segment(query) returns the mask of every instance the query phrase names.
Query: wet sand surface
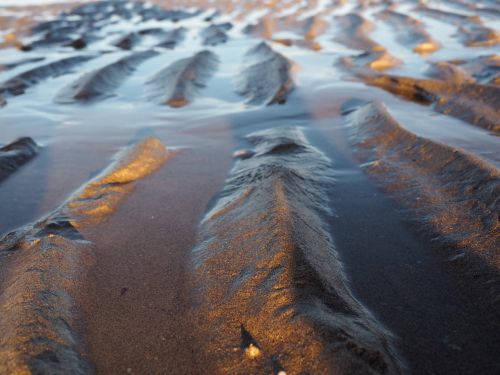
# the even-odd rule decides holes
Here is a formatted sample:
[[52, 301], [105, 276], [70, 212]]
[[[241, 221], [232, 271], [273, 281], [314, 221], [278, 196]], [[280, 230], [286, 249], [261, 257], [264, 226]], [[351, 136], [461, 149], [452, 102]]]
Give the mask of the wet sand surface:
[[290, 374], [497, 374], [500, 370], [500, 312], [499, 133], [498, 5], [492, 2], [449, 1], [422, 5], [412, 2], [277, 1], [259, 5], [251, 1], [156, 1], [155, 5], [114, 1], [105, 2], [0, 8], [0, 119], [0, 313], [0, 373], [151, 374], [249, 373]]
[[[477, 339], [499, 329], [498, 312], [471, 302], [471, 297], [476, 291], [466, 286], [437, 259], [433, 243], [416, 236], [407, 215], [373, 186], [362, 171], [352, 164], [351, 155], [337, 152], [323, 140], [318, 139], [337, 162], [336, 167], [344, 178], [338, 178], [331, 200], [338, 216], [332, 220], [331, 226], [351, 280], [355, 293], [385, 322], [398, 322], [391, 326], [398, 338], [398, 345], [403, 355], [412, 366], [412, 372], [424, 374], [459, 373], [469, 374], [477, 372], [492, 373], [496, 371], [496, 349], [500, 343], [497, 339], [483, 343]], [[468, 360], [468, 355], [490, 359], [473, 364]], [[428, 362], [420, 359], [427, 358]]]
[[[169, 166], [139, 185], [126, 204], [118, 210], [118, 214], [93, 233], [84, 234], [96, 244], [97, 262], [89, 277], [91, 281], [83, 293], [80, 301], [85, 316], [93, 317], [80, 327], [90, 339], [87, 347], [99, 373], [203, 373], [206, 365], [198, 354], [192, 323], [186, 316], [189, 312], [189, 302], [186, 287], [186, 269], [187, 255], [194, 242], [198, 221], [209, 201], [222, 184], [230, 159], [205, 153], [182, 150], [174, 157]], [[147, 239], [136, 234], [147, 231]], [[131, 340], [123, 340], [124, 331]], [[170, 188], [163, 188], [166, 180]], [[129, 230], [135, 227], [138, 232]]]

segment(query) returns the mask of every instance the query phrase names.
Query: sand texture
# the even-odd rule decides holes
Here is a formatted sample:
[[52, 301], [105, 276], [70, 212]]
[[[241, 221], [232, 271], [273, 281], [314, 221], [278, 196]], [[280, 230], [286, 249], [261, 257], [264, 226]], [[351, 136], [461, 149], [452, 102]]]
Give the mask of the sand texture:
[[149, 2], [126, 0], [37, 1], [38, 5], [9, 1], [0, 7], [0, 375], [189, 374], [357, 375], [430, 374], [496, 375], [500, 374], [500, 109], [499, 4], [491, 0], [396, 1], [386, 0], [153, 0]]

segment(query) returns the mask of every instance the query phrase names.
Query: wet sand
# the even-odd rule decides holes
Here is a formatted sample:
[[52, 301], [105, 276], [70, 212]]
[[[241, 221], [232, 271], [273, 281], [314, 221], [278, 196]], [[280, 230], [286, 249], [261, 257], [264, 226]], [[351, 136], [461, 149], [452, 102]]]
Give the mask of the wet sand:
[[251, 1], [156, 1], [154, 5], [113, 1], [99, 3], [0, 8], [0, 126], [0, 208], [5, 214], [0, 223], [0, 342], [0, 373], [146, 374], [253, 373], [280, 374], [496, 374], [500, 369], [498, 354], [500, 267], [498, 96], [498, 7], [492, 2], [469, 3], [454, 1], [419, 6], [412, 2], [279, 1], [258, 5]]
[[[207, 358], [199, 354], [202, 350], [197, 343], [197, 329], [189, 318], [190, 304], [186, 281], [186, 268], [188, 252], [193, 246], [199, 218], [211, 198], [220, 188], [230, 161], [230, 148], [225, 157], [214, 157], [204, 152], [179, 152], [164, 169], [139, 185], [126, 204], [116, 212], [120, 213], [97, 230], [84, 235], [95, 243], [97, 258], [96, 264], [89, 275], [89, 284], [77, 299], [84, 308], [83, 315], [93, 317], [80, 327], [87, 338], [88, 350], [98, 373], [130, 373], [134, 374], [153, 373], [201, 373], [205, 371]], [[141, 232], [148, 233], [147, 238], [136, 234]], [[123, 340], [123, 332], [131, 339]], [[169, 181], [169, 188], [165, 189], [165, 181]]]

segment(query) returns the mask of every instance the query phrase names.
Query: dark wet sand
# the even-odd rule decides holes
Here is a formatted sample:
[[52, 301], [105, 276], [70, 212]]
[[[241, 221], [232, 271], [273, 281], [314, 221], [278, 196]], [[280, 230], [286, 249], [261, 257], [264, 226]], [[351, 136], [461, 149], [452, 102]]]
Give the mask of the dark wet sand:
[[109, 221], [100, 226], [95, 233], [84, 233], [96, 243], [97, 264], [90, 274], [88, 288], [80, 294], [79, 303], [86, 318], [81, 327], [88, 346], [89, 353], [98, 373], [105, 374], [131, 373], [136, 374], [152, 373], [159, 374], [183, 373], [188, 374], [203, 373], [206, 365], [196, 342], [196, 329], [189, 317], [189, 306], [185, 270], [190, 250], [193, 246], [199, 218], [203, 213], [212, 196], [220, 189], [230, 162], [231, 151], [224, 146], [227, 152], [181, 150], [162, 170], [138, 184], [126, 202]]
[[337, 216], [330, 224], [353, 288], [357, 296], [366, 303], [375, 314], [392, 329], [398, 338], [397, 344], [414, 374], [471, 374], [476, 373], [493, 374], [500, 366], [497, 349], [500, 345], [500, 338], [496, 337], [484, 342], [482, 338], [500, 329], [499, 315], [487, 298], [478, 303], [478, 294], [480, 287], [465, 283], [444, 264], [442, 259], [436, 258], [435, 244], [417, 235], [406, 214], [392, 201], [388, 199], [356, 165], [352, 154], [347, 147], [332, 147], [342, 136], [341, 119], [330, 125], [337, 130], [327, 138], [315, 137], [318, 144], [335, 162], [335, 167], [340, 175], [331, 193], [331, 200]]

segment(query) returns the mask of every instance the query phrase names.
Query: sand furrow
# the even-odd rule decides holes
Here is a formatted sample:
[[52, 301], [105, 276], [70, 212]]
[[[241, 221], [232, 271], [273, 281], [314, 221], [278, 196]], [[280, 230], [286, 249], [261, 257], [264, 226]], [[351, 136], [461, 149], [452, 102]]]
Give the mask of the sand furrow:
[[16, 96], [24, 94], [26, 90], [36, 85], [41, 81], [70, 72], [75, 67], [95, 57], [93, 56], [76, 56], [55, 61], [29, 70], [19, 74], [0, 84], [0, 96]]
[[160, 43], [156, 46], [169, 49], [173, 49], [174, 48], [178, 45], [184, 40], [187, 30], [187, 29], [183, 27], [180, 27], [169, 31], [164, 35], [162, 37]]
[[269, 15], [265, 15], [259, 19], [257, 23], [248, 24], [243, 30], [244, 33], [258, 37], [264, 39], [272, 39], [273, 35], [278, 29], [275, 18]]
[[479, 16], [469, 16], [427, 7], [424, 5], [420, 5], [417, 9], [419, 12], [442, 21], [450, 23], [457, 26], [457, 35], [463, 44], [469, 47], [478, 47], [491, 46], [500, 43], [500, 33], [494, 29], [484, 26]]
[[[35, 48], [60, 47], [72, 47], [76, 49], [85, 48], [90, 42], [103, 37], [102, 32], [105, 27], [111, 25], [119, 20], [131, 20], [135, 17], [142, 22], [153, 21], [178, 21], [198, 15], [200, 11], [167, 10], [155, 5], [147, 5], [141, 2], [129, 3], [125, 1], [119, 1], [109, 0], [80, 5], [71, 11], [64, 13], [57, 19], [40, 23], [32, 28], [32, 34], [39, 37], [35, 41], [19, 46], [22, 50], [29, 51]], [[134, 32], [130, 32], [120, 36], [112, 44], [120, 49], [131, 50], [141, 42], [141, 36]]]
[[161, 104], [165, 104], [175, 108], [185, 106], [194, 99], [195, 95], [202, 89], [214, 73], [218, 66], [219, 60], [215, 54], [207, 50], [196, 53], [194, 56], [177, 61], [155, 74], [147, 83], [147, 96], [149, 100]]
[[500, 55], [485, 55], [467, 60], [453, 60], [449, 62], [466, 72], [468, 75], [472, 76], [477, 83], [484, 84], [500, 84]]
[[295, 46], [312, 50], [313, 51], [320, 51], [322, 48], [321, 44], [320, 44], [312, 39], [287, 38], [273, 38], [272, 41], [283, 45], [288, 47]]
[[403, 63], [401, 60], [394, 57], [388, 53], [384, 51], [380, 52], [364, 52], [358, 55], [351, 56], [347, 57], [342, 57], [339, 62], [345, 67], [349, 69], [356, 68], [368, 68], [377, 71], [381, 71], [392, 68], [399, 65]]
[[90, 39], [99, 27], [93, 22], [86, 20], [72, 20], [58, 19], [40, 24], [32, 28], [32, 35], [39, 35], [39, 38], [28, 44], [21, 44], [20, 49], [24, 51], [30, 51], [37, 48], [47, 48], [57, 46], [72, 46], [76, 49], [81, 49], [87, 45], [79, 45], [75, 43], [80, 38], [80, 43], [85, 39]]
[[362, 16], [356, 13], [350, 13], [345, 15], [336, 17], [335, 20], [338, 24], [339, 29], [334, 40], [352, 49], [377, 52], [384, 51], [385, 48], [372, 40], [367, 35], [374, 29], [374, 24], [367, 20]]
[[494, 16], [499, 17], [500, 15], [500, 8], [498, 8], [498, 4], [492, 4], [486, 5], [479, 2], [475, 3], [464, 0], [446, 0], [445, 3], [457, 9], [462, 10], [466, 12], [472, 12], [476, 14], [480, 13], [490, 17]]
[[69, 28], [74, 29], [79, 29], [84, 23], [80, 20], [72, 20], [72, 21], [64, 19], [56, 19], [39, 23], [32, 27], [31, 30], [32, 34], [36, 35], [37, 34], [44, 34], [58, 32], [66, 30]]
[[192, 11], [180, 9], [169, 10], [159, 6], [138, 1], [130, 3], [126, 1], [106, 0], [104, 1], [92, 2], [78, 6], [69, 13], [70, 16], [78, 15], [87, 19], [96, 19], [98, 20], [111, 18], [112, 16], [128, 20], [140, 14], [142, 21], [157, 20], [166, 20], [177, 21], [189, 18], [199, 14], [199, 11]]
[[416, 53], [430, 53], [435, 51], [440, 48], [439, 43], [432, 39], [430, 35], [425, 30], [421, 22], [407, 15], [391, 10], [385, 10], [379, 14], [379, 18], [391, 24], [397, 34], [396, 38], [402, 45], [411, 47]]
[[[320, 49], [319, 44], [314, 40], [326, 31], [329, 25], [327, 21], [322, 18], [321, 14], [316, 14], [303, 19], [299, 19], [298, 14], [293, 14], [289, 16], [275, 17], [267, 15], [259, 19], [258, 22], [250, 24], [245, 27], [244, 32], [264, 39], [272, 39], [282, 43], [287, 40], [289, 45], [294, 44], [315, 50]], [[273, 34], [281, 31], [287, 31], [297, 33], [299, 38], [274, 38]]]
[[427, 71], [427, 75], [432, 78], [442, 80], [442, 81], [453, 82], [457, 84], [464, 83], [476, 83], [475, 79], [465, 70], [463, 69], [457, 64], [445, 61], [441, 61], [432, 64]]
[[466, 24], [474, 24], [479, 25], [481, 24], [481, 20], [479, 16], [469, 16], [442, 10], [429, 7], [423, 4], [421, 4], [415, 9], [419, 12], [429, 16], [436, 19], [444, 21], [454, 25], [460, 26]]
[[206, 46], [215, 46], [219, 44], [227, 43], [228, 37], [226, 31], [230, 30], [233, 26], [229, 23], [226, 24], [213, 24], [209, 26], [200, 32], [200, 36], [202, 40], [202, 44]]
[[302, 29], [302, 33], [305, 37], [305, 39], [312, 40], [323, 34], [327, 31], [330, 23], [323, 19], [320, 14], [316, 14], [307, 18], [301, 23]]
[[244, 57], [245, 60], [240, 74], [239, 83], [239, 92], [248, 99], [248, 104], [257, 105], [262, 105], [281, 104], [285, 103], [288, 95], [295, 86], [292, 75], [293, 63], [288, 59], [268, 46], [264, 41], [247, 52]]
[[0, 290], [0, 332], [0, 373], [39, 374], [87, 374], [93, 371], [85, 355], [85, 351], [78, 333], [78, 311], [73, 302], [73, 294], [82, 284], [85, 273], [94, 263], [92, 244], [85, 240], [79, 230], [100, 222], [113, 212], [122, 199], [134, 188], [134, 182], [154, 172], [167, 160], [170, 155], [158, 139], [148, 138], [123, 152], [111, 166], [71, 197], [58, 209], [39, 221], [8, 234], [0, 242], [0, 266], [6, 275]]
[[450, 80], [456, 83], [476, 83], [486, 85], [496, 85], [500, 84], [500, 56], [496, 55], [485, 55], [469, 59], [460, 59], [437, 62], [433, 64], [426, 74], [430, 77], [446, 81]]
[[488, 85], [482, 85], [474, 83], [433, 80], [416, 79], [408, 77], [385, 75], [367, 75], [363, 78], [367, 84], [378, 87], [416, 102], [433, 104], [436, 111], [453, 116], [477, 126], [496, 132], [500, 132], [500, 92], [498, 86]]
[[120, 37], [120, 38], [113, 43], [113, 45], [121, 49], [126, 50], [131, 50], [141, 42], [141, 38], [139, 34], [134, 32], [133, 32]]
[[0, 72], [3, 71], [13, 69], [19, 66], [21, 66], [27, 64], [39, 62], [44, 60], [44, 57], [36, 57], [32, 58], [27, 58], [7, 63], [4, 63], [0, 64]]
[[383, 104], [375, 102], [350, 109], [346, 108], [348, 132], [357, 154], [368, 172], [372, 175], [407, 208], [413, 212], [423, 232], [448, 249], [452, 256], [452, 260], [461, 263], [472, 276], [479, 272], [484, 289], [500, 288], [500, 280], [493, 279], [486, 283], [488, 274], [480, 265], [485, 264], [487, 268], [499, 270], [500, 266], [500, 258], [498, 251], [500, 244], [498, 214], [500, 210], [500, 174], [497, 168], [478, 158], [460, 150], [422, 138], [402, 128], [391, 116]]
[[37, 155], [39, 147], [31, 138], [25, 137], [26, 138], [21, 138], [11, 143], [0, 148], [0, 181], [4, 179], [14, 172], [27, 162]]
[[64, 29], [60, 35], [58, 30], [58, 32], [54, 34], [49, 34], [38, 40], [28, 44], [23, 44], [18, 47], [23, 51], [31, 51], [35, 49], [44, 49], [58, 47], [72, 47], [77, 50], [85, 48], [89, 42], [96, 37], [92, 35], [69, 35]]
[[252, 134], [246, 138], [253, 146], [252, 152], [240, 153], [246, 157], [237, 162], [217, 202], [202, 221], [198, 244], [193, 251], [194, 282], [197, 295], [194, 314], [199, 318], [198, 332], [203, 339], [203, 349], [210, 362], [208, 372], [225, 374], [276, 373], [283, 371], [290, 373], [392, 374], [401, 372], [400, 364], [392, 348], [392, 336], [351, 293], [340, 261], [330, 236], [325, 229], [324, 220], [331, 216], [326, 192], [333, 183], [331, 160], [309, 144], [298, 127], [268, 130]]
[[500, 43], [500, 32], [491, 28], [483, 26], [475, 25], [470, 26], [464, 26], [460, 27], [458, 32], [463, 43], [465, 45], [469, 47], [480, 47], [491, 46], [496, 45]]
[[87, 101], [105, 97], [111, 95], [115, 89], [117, 89], [127, 77], [133, 73], [138, 66], [146, 60], [157, 55], [157, 52], [149, 51], [134, 53], [115, 62], [98, 69], [85, 74], [59, 92], [55, 100], [60, 103], [69, 103], [79, 101]]

